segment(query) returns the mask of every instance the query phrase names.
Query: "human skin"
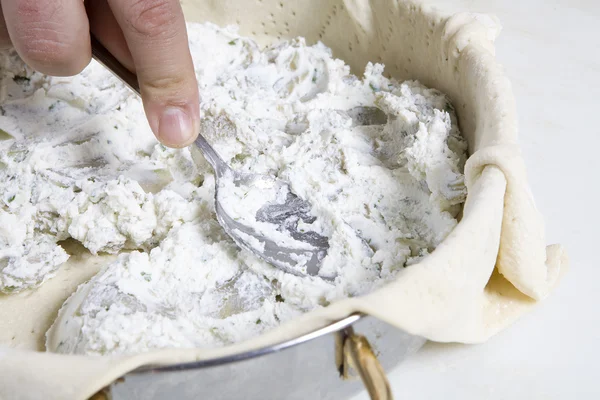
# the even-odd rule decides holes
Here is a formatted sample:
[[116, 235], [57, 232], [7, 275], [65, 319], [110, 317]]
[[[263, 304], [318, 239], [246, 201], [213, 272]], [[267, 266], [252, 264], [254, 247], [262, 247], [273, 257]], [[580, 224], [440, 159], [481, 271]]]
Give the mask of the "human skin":
[[129, 69], [137, 74], [145, 110], [149, 125], [160, 142], [171, 147], [183, 147], [192, 143], [199, 132], [199, 96], [197, 83], [189, 50], [184, 16], [178, 0], [0, 0], [0, 49], [14, 47], [22, 59], [32, 68], [42, 73], [57, 76], [70, 76], [80, 73], [91, 60], [90, 32]]

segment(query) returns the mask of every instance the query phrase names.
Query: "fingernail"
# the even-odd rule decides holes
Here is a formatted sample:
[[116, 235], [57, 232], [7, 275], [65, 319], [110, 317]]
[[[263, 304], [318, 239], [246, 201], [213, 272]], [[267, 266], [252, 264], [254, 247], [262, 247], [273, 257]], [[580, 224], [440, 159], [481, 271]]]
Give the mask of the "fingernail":
[[194, 135], [194, 128], [193, 122], [189, 115], [185, 111], [180, 108], [175, 107], [171, 107], [164, 110], [159, 122], [159, 127], [158, 131], [159, 140], [165, 144], [173, 146], [181, 146], [187, 144]]

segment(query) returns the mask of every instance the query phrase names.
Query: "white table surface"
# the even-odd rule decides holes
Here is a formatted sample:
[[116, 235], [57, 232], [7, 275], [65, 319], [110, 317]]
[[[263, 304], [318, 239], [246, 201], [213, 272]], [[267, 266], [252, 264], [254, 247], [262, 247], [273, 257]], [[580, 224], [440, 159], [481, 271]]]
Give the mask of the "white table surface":
[[[546, 219], [548, 243], [563, 243], [567, 248], [571, 262], [571, 269], [552, 295], [514, 325], [485, 344], [474, 346], [427, 344], [420, 352], [388, 374], [396, 399], [528, 400], [547, 399], [600, 399], [600, 245], [600, 125], [596, 120], [600, 115], [600, 0], [444, 0], [444, 8], [494, 14], [501, 19], [503, 30], [497, 42], [497, 58], [512, 81], [519, 114], [520, 137], [536, 202]], [[355, 400], [368, 398], [364, 393]]]

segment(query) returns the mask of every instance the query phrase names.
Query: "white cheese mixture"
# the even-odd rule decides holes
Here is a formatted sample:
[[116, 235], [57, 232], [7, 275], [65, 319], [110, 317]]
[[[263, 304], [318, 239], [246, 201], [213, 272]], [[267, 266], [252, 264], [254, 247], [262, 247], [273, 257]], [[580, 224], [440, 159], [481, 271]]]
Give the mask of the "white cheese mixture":
[[[444, 94], [413, 81], [400, 83], [383, 77], [383, 65], [368, 65], [362, 79], [352, 76], [344, 62], [335, 59], [324, 45], [307, 46], [303, 39], [290, 40], [262, 50], [252, 41], [210, 24], [189, 24], [189, 40], [202, 97], [203, 135], [235, 170], [274, 175], [290, 184], [292, 192], [311, 203], [319, 224], [309, 227], [328, 237], [330, 247], [321, 269], [321, 277], [299, 277], [277, 270], [246, 251], [239, 250], [214, 219], [214, 176], [208, 164], [196, 151], [167, 149], [155, 142], [146, 123], [139, 100], [94, 62], [78, 78], [48, 78], [28, 70], [12, 55], [4, 54], [0, 127], [5, 133], [0, 142], [0, 291], [11, 292], [34, 287], [50, 277], [68, 257], [57, 242], [73, 237], [94, 253], [129, 250], [82, 287], [65, 304], [48, 336], [48, 350], [66, 353], [108, 354], [133, 353], [167, 347], [204, 347], [219, 346], [249, 338], [299, 314], [344, 297], [363, 295], [393, 278], [433, 250], [457, 224], [456, 218], [466, 194], [462, 172], [466, 156], [466, 142], [460, 137], [454, 112]], [[242, 204], [245, 196], [255, 196], [254, 191], [230, 191], [230, 204]], [[237, 208], [240, 219], [246, 211]]]
[[[140, 102], [108, 72], [96, 64], [92, 64], [80, 75], [74, 78], [54, 78], [31, 72], [11, 53], [0, 53], [2, 74], [0, 89], [0, 292], [11, 293], [34, 287], [50, 277], [69, 257], [57, 242], [71, 237], [78, 240], [93, 253], [104, 252], [115, 253], [123, 249], [149, 249], [156, 246], [172, 226], [183, 220], [193, 220], [193, 207], [189, 206], [186, 182], [194, 187], [200, 177], [188, 150], [178, 151], [167, 149], [157, 143], [149, 134]], [[167, 187], [155, 195], [145, 192], [140, 184], [150, 189], [158, 185]], [[169, 186], [168, 182], [176, 178], [181, 181]]]

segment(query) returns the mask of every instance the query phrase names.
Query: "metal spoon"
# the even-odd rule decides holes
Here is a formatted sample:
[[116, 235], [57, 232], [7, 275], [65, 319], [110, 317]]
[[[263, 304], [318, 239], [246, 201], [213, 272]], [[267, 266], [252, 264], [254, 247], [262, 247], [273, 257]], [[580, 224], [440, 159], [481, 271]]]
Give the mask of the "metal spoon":
[[[216, 180], [215, 208], [218, 221], [230, 237], [241, 247], [252, 252], [279, 269], [299, 276], [319, 274], [320, 267], [329, 247], [328, 238], [314, 232], [299, 232], [298, 227], [299, 220], [309, 225], [315, 221], [315, 217], [310, 215], [312, 206], [291, 192], [288, 184], [271, 176], [257, 174], [239, 173], [228, 166], [201, 134], [194, 142], [215, 171]], [[286, 195], [284, 203], [270, 202], [261, 207], [256, 214], [256, 221], [274, 224], [279, 232], [287, 232], [299, 246], [282, 245], [271, 238], [259, 233], [253, 228], [238, 222], [226, 212], [219, 196], [219, 185], [225, 179], [230, 179], [236, 186], [243, 185], [250, 187], [265, 187], [276, 188]], [[92, 36], [92, 57], [109, 70], [140, 96], [140, 92], [137, 76], [126, 68], [96, 39]]]

